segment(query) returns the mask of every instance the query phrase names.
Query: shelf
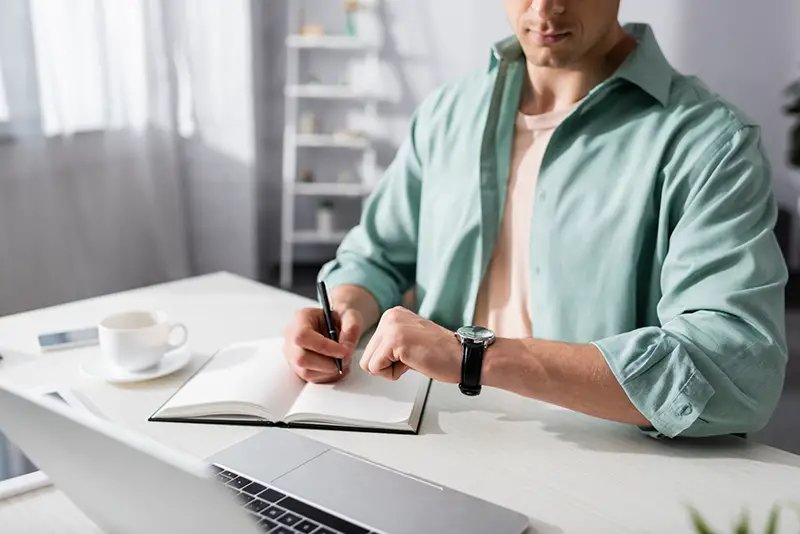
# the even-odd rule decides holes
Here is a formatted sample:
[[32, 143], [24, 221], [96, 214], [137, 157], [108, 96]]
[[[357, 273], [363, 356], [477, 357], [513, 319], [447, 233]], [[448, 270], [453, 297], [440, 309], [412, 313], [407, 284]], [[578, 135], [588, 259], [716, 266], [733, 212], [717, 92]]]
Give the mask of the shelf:
[[370, 44], [357, 38], [346, 36], [315, 36], [291, 35], [286, 39], [286, 44], [289, 48], [304, 49], [343, 50], [364, 50], [374, 48]]
[[296, 145], [300, 147], [333, 147], [359, 149], [366, 149], [369, 145], [369, 140], [366, 138], [347, 134], [319, 135], [299, 134], [295, 136]]
[[335, 245], [340, 243], [346, 235], [346, 232], [335, 232], [329, 235], [321, 234], [315, 230], [308, 230], [304, 231], [296, 231], [293, 236], [293, 242], [297, 244], [331, 244]]
[[286, 96], [297, 98], [341, 99], [356, 99], [371, 98], [370, 95], [359, 93], [346, 86], [312, 84], [310, 85], [292, 85], [286, 87]]
[[316, 196], [330, 196], [359, 197], [364, 196], [369, 191], [361, 184], [357, 183], [349, 184], [332, 182], [334, 183], [296, 183], [294, 186], [294, 191], [296, 195]]

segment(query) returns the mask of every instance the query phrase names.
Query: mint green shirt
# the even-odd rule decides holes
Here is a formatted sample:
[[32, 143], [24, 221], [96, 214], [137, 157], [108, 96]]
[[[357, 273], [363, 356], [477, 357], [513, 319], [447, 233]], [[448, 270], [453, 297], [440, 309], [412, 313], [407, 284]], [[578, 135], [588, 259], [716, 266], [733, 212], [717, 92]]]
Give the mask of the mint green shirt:
[[[758, 127], [694, 78], [679, 74], [667, 63], [648, 25], [632, 25], [625, 28], [640, 44], [613, 76], [592, 90], [554, 132], [542, 164], [532, 216], [530, 243], [530, 316], [533, 337], [596, 345], [630, 399], [661, 436], [700, 436], [755, 431], [766, 424], [781, 393], [787, 359], [783, 294], [788, 272], [772, 230], [778, 210], [771, 190], [771, 169], [762, 149]], [[511, 37], [495, 46], [489, 68], [442, 87], [428, 98], [415, 113], [408, 136], [366, 206], [359, 225], [346, 236], [335, 257], [319, 274], [331, 286], [353, 283], [370, 291], [383, 311], [400, 303], [403, 292], [415, 286], [418, 313], [452, 330], [472, 322], [478, 290], [493, 251], [505, 203], [515, 122], [526, 66], [519, 43]]]

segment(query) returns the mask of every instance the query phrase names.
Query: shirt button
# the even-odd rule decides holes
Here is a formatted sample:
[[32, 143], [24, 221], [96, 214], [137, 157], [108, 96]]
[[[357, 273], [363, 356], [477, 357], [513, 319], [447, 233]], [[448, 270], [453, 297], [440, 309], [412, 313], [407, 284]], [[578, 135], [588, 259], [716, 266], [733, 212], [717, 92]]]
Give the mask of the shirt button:
[[680, 415], [682, 416], [686, 416], [692, 413], [693, 409], [691, 405], [687, 404], [680, 410]]
[[546, 199], [546, 193], [545, 191], [541, 191], [539, 194], [539, 198], [542, 202], [543, 201]]
[[534, 273], [537, 277], [540, 273], [540, 269], [537, 265], [534, 269]]

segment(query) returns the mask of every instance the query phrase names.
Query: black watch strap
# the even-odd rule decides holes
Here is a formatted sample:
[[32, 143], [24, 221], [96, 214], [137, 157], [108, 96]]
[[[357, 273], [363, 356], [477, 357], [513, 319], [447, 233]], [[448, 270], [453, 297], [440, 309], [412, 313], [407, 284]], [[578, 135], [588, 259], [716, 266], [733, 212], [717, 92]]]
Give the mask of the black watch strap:
[[478, 343], [466, 341], [462, 344], [462, 366], [461, 381], [458, 386], [463, 394], [470, 396], [477, 396], [481, 391], [481, 373], [485, 347], [483, 343]]

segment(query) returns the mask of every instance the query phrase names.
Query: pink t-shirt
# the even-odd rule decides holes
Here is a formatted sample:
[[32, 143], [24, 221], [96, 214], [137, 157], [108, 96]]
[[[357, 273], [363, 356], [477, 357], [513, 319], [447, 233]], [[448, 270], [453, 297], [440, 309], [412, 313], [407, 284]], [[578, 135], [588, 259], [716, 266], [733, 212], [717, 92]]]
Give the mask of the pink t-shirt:
[[532, 333], [529, 310], [530, 244], [531, 216], [534, 205], [534, 194], [543, 157], [553, 131], [569, 113], [571, 109], [550, 112], [539, 115], [525, 115], [519, 113], [516, 121], [515, 136], [505, 208], [497, 240], [487, 272], [480, 287], [473, 324], [491, 329], [500, 337], [513, 338], [531, 337]]

